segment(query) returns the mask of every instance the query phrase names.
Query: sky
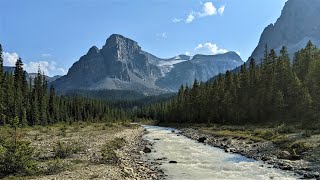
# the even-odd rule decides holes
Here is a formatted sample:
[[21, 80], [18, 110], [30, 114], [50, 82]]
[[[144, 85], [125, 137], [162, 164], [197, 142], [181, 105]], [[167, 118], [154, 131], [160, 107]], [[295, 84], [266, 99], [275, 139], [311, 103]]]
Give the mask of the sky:
[[56, 0], [52, 1], [36, 0], [1, 0], [0, 13], [0, 43], [3, 47], [4, 65], [13, 66], [17, 58], [21, 56], [25, 69], [29, 72], [37, 72], [39, 64], [46, 75], [52, 76], [66, 74], [69, 68], [95, 44], [99, 49], [104, 45], [107, 38], [112, 34], [120, 34], [138, 42], [142, 49], [161, 58], [167, 58], [182, 54], [192, 55], [199, 54], [217, 54], [232, 51], [237, 52], [243, 60], [247, 60], [258, 43], [261, 33], [266, 26], [275, 22], [280, 15], [286, 0], [152, 0]]

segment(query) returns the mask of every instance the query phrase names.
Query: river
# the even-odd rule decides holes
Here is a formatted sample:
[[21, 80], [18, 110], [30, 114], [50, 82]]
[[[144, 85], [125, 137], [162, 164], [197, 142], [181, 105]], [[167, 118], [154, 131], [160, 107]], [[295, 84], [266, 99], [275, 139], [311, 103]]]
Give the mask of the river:
[[[161, 162], [160, 168], [162, 169], [167, 176], [167, 179], [179, 179], [183, 180], [192, 179], [198, 180], [213, 179], [226, 179], [230, 180], [235, 179], [243, 179], [247, 180], [252, 179], [256, 180], [259, 179], [298, 179], [293, 173], [274, 168], [270, 165], [265, 164], [262, 162], [247, 158], [241, 155], [223, 152], [224, 150], [200, 143], [178, 134], [176, 129], [154, 126], [143, 126], [148, 132], [143, 138], [154, 143], [151, 153], [146, 154], [146, 160]], [[177, 163], [169, 163], [169, 161], [177, 161]]]

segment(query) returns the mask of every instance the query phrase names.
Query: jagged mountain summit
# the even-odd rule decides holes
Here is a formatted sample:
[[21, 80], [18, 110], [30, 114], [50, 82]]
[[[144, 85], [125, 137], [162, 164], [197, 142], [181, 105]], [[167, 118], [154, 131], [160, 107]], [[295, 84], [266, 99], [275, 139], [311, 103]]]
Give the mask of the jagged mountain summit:
[[148, 94], [158, 94], [177, 91], [182, 84], [187, 84], [191, 85], [195, 79], [205, 81], [213, 76], [228, 70], [233, 69], [243, 63], [240, 57], [235, 53], [231, 52], [223, 54], [212, 56], [197, 55], [193, 57], [182, 55], [167, 59], [162, 59], [142, 50], [138, 43], [121, 35], [113, 34], [106, 41], [105, 45], [100, 49], [94, 46], [90, 48], [86, 55], [82, 56], [79, 61], [75, 62], [69, 70], [68, 74], [54, 81], [53, 84], [60, 93], [64, 93], [70, 90], [83, 89], [90, 90], [103, 89], [126, 90], [132, 90]]
[[279, 52], [282, 46], [286, 46], [291, 57], [293, 57], [294, 52], [295, 52], [306, 46], [307, 43], [310, 39], [314, 44], [319, 45], [320, 43], [320, 20], [319, 22], [320, 14], [320, 0], [288, 0], [285, 5], [282, 11], [281, 15], [278, 19], [275, 24], [271, 24], [265, 28], [260, 38], [258, 45], [250, 56], [258, 61], [262, 59], [264, 52], [266, 44], [269, 49], [274, 49]]

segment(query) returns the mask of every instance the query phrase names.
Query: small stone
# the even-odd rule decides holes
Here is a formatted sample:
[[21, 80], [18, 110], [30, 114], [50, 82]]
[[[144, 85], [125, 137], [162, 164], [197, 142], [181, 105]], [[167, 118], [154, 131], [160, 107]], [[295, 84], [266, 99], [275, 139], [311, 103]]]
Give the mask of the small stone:
[[177, 161], [169, 161], [169, 163], [177, 163]]
[[147, 147], [145, 147], [143, 151], [145, 153], [151, 153], [151, 149]]

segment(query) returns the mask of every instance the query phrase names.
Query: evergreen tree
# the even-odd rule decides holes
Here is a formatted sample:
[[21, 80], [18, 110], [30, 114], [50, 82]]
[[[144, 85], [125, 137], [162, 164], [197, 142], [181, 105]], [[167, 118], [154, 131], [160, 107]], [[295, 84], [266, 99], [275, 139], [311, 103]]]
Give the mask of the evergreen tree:
[[5, 112], [4, 97], [5, 99], [4, 92], [4, 81], [3, 64], [2, 47], [0, 43], [0, 125], [3, 124], [4, 124], [5, 120]]

